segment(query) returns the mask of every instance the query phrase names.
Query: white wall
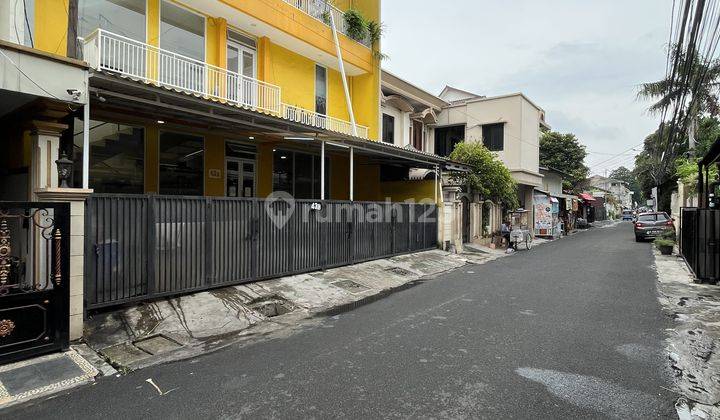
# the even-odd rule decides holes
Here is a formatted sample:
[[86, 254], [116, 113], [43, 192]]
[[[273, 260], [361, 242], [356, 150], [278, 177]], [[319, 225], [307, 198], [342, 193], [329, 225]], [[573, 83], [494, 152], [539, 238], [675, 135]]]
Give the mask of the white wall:
[[404, 112], [399, 109], [384, 103], [381, 107], [381, 113], [394, 117], [394, 144], [400, 146], [404, 146], [410, 143], [409, 131], [410, 123], [410, 113]]
[[482, 124], [504, 123], [504, 150], [496, 154], [510, 170], [521, 170], [539, 173], [539, 129], [541, 112], [521, 95], [510, 95], [508, 96], [469, 101], [467, 104], [448, 107], [443, 109], [438, 116], [438, 126], [466, 124], [466, 141], [482, 141]]

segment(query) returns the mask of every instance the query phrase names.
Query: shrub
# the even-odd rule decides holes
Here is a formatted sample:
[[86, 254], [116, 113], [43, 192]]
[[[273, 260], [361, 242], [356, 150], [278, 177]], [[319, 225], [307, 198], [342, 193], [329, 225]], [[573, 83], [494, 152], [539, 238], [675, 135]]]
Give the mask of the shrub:
[[344, 18], [346, 25], [346, 29], [347, 35], [351, 38], [355, 40], [360, 41], [364, 40], [368, 34], [368, 25], [365, 19], [359, 11], [352, 9], [348, 9], [344, 14]]
[[654, 241], [655, 246], [659, 249], [666, 246], [671, 246], [671, 247], [675, 245], [675, 241], [669, 239], [657, 238]]

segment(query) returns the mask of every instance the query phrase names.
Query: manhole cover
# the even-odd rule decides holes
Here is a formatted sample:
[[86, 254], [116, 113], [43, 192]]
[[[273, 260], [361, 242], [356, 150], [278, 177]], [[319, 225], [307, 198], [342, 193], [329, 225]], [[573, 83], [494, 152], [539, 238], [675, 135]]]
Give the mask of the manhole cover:
[[260, 297], [250, 302], [248, 306], [253, 310], [269, 318], [285, 314], [295, 309], [293, 305], [288, 300], [276, 295], [272, 295], [270, 296]]
[[343, 280], [332, 283], [331, 284], [352, 293], [361, 293], [369, 289], [369, 288], [361, 284], [355, 282], [351, 280]]
[[160, 334], [138, 340], [133, 342], [133, 345], [143, 351], [153, 355], [170, 351], [183, 346], [172, 339]]
[[386, 269], [386, 271], [402, 276], [411, 276], [414, 274], [413, 273], [405, 269], [398, 267], [391, 267]]

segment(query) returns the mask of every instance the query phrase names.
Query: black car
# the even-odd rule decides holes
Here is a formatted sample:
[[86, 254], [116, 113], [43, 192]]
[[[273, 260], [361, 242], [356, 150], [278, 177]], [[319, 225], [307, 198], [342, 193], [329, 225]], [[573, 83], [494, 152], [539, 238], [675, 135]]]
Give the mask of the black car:
[[639, 242], [645, 240], [654, 238], [666, 231], [674, 231], [673, 219], [668, 216], [666, 212], [649, 212], [638, 214], [638, 215], [634, 223], [635, 240]]

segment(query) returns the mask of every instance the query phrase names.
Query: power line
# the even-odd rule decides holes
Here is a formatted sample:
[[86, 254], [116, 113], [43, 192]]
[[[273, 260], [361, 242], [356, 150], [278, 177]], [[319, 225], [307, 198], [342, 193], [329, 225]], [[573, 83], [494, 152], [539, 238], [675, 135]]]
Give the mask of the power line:
[[37, 87], [44, 92], [50, 96], [54, 98], [62, 101], [63, 100], [59, 98], [50, 92], [45, 89], [36, 82], [21, 69], [10, 57], [6, 55], [4, 51], [0, 48], [0, 54], [6, 58], [22, 75]]

